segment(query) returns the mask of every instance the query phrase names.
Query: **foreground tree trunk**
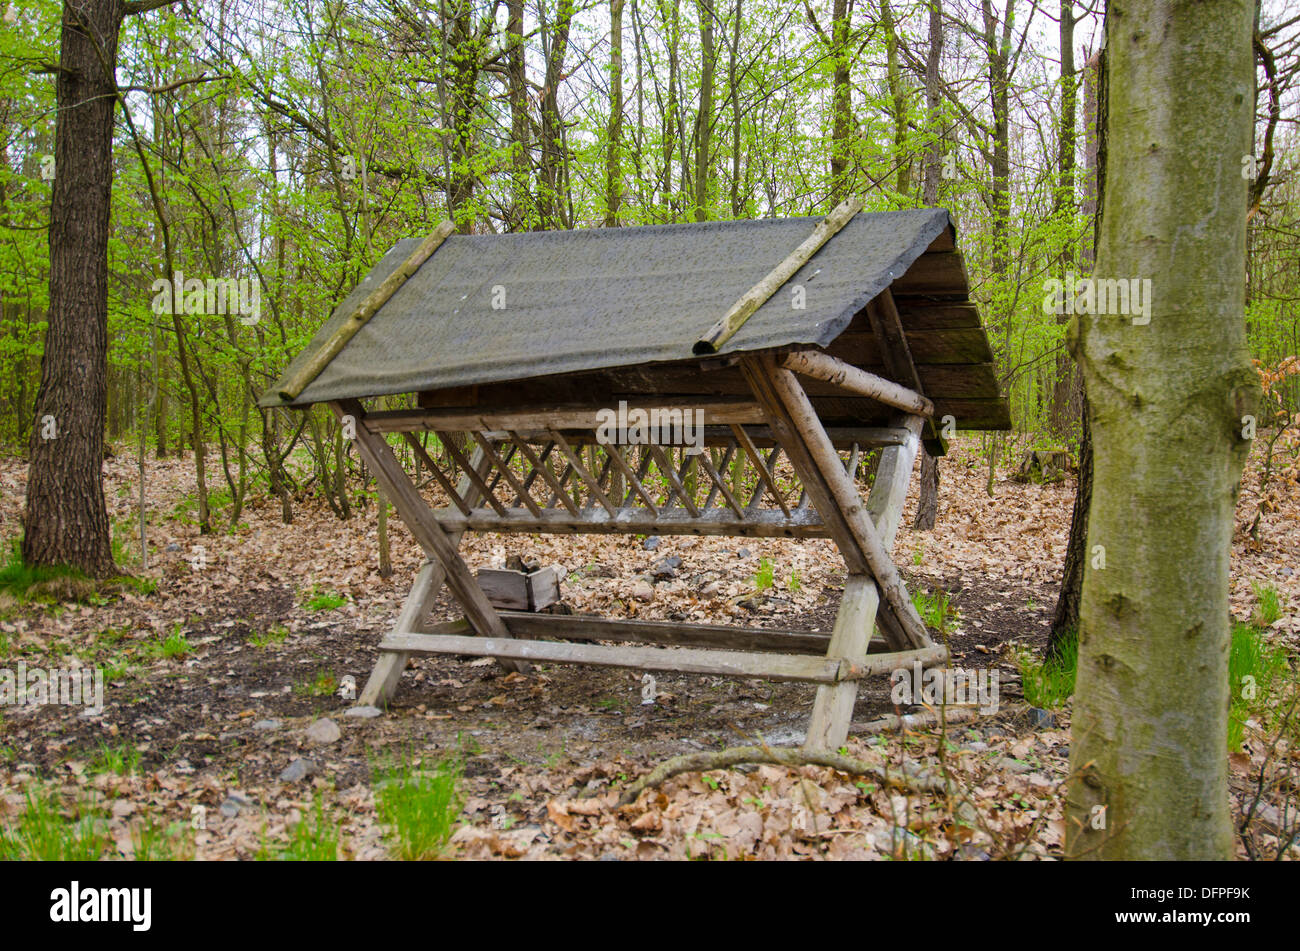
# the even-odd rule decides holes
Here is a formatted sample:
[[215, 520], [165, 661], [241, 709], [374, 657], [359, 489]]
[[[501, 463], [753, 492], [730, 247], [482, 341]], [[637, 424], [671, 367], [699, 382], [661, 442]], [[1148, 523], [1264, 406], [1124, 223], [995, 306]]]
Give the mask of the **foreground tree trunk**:
[[55, 168], [49, 228], [50, 273], [48, 325], [30, 451], [22, 551], [25, 562], [36, 565], [69, 565], [97, 578], [115, 573], [102, 480], [104, 429], [107, 393], [107, 255], [112, 176], [112, 134], [117, 94], [115, 74], [119, 32], [125, 11], [123, 0], [89, 0], [64, 6], [57, 85]]
[[1066, 854], [1081, 859], [1228, 859], [1232, 853], [1227, 787], [1229, 569], [1234, 502], [1249, 443], [1241, 439], [1243, 415], [1254, 414], [1261, 393], [1246, 347], [1244, 322], [1245, 188], [1239, 157], [1251, 151], [1252, 5], [1248, 0], [1112, 0], [1108, 13], [1106, 210], [1101, 226], [1096, 275], [1106, 279], [1150, 279], [1150, 319], [1114, 313], [1079, 315], [1071, 329], [1071, 347], [1085, 375], [1094, 450], [1094, 489], [1088, 528], [1088, 548], [1104, 547], [1105, 569], [1085, 568], [1080, 622], [1080, 648], [1067, 807]]

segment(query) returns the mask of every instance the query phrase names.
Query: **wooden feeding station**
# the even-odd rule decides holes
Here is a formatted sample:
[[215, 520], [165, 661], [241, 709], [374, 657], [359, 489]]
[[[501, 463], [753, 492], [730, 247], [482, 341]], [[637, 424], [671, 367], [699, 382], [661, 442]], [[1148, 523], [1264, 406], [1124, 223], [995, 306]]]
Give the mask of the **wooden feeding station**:
[[[411, 654], [487, 655], [516, 670], [530, 662], [568, 663], [803, 682], [819, 685], [806, 746], [836, 749], [847, 735], [859, 679], [903, 667], [944, 665], [947, 656], [918, 617], [890, 555], [919, 446], [942, 454], [942, 431], [1008, 429], [1009, 418], [948, 214], [941, 209], [866, 214], [855, 198], [826, 216], [523, 234], [458, 235], [448, 223], [424, 240], [402, 240], [368, 273], [260, 403], [265, 407], [328, 403], [352, 432], [359, 452], [427, 556], [358, 702], [386, 704]], [[832, 538], [845, 562], [848, 577], [832, 634], [497, 610], [457, 550], [466, 531], [509, 533], [595, 533]], [[428, 614], [444, 582], [465, 612], [460, 620], [435, 624]], [[882, 449], [866, 501], [855, 477], [862, 450]], [[414, 393], [414, 409], [368, 410], [363, 399]], [[418, 476], [413, 479], [390, 446], [390, 435], [405, 441]], [[416, 433], [433, 433], [442, 448], [431, 456]], [[661, 421], [657, 442], [647, 440], [643, 420]], [[622, 408], [627, 427], [611, 434], [610, 417]], [[425, 494], [448, 501], [433, 508]]]

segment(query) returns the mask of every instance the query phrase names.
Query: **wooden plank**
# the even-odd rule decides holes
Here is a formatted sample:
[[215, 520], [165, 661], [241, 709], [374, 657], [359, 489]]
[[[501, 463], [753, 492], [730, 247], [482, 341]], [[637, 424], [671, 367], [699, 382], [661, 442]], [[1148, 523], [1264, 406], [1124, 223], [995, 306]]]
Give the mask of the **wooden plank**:
[[[600, 640], [653, 644], [663, 646], [683, 646], [825, 656], [831, 636], [827, 633], [744, 628], [722, 625], [606, 618], [593, 616], [537, 614], [506, 611], [501, 614], [512, 635], [521, 638], [558, 638], [583, 641]], [[878, 643], [882, 650], [887, 648], [883, 640]]]
[[918, 332], [941, 331], [959, 328], [978, 328], [984, 335], [979, 316], [978, 307], [972, 302], [955, 302], [922, 297], [906, 297], [896, 286], [891, 289], [903, 323], [909, 335]]
[[[606, 419], [610, 408], [603, 401], [598, 403], [567, 403], [547, 406], [535, 404], [491, 409], [482, 408], [395, 410], [373, 413], [374, 431], [387, 432], [430, 430], [466, 431], [571, 429], [596, 431]], [[706, 422], [721, 424], [733, 422], [760, 423], [765, 419], [761, 409], [750, 400], [707, 399], [685, 396], [674, 400], [645, 399], [631, 407], [644, 409], [648, 412], [695, 409], [704, 411]]]
[[871, 675], [908, 667], [917, 659], [924, 665], [936, 663], [947, 655], [943, 647], [866, 656], [858, 662], [832, 658], [752, 652], [597, 644], [394, 632], [379, 645], [381, 650], [417, 653], [478, 655], [529, 662], [586, 664], [647, 670], [827, 684], [862, 679]]
[[784, 358], [782, 365], [786, 370], [826, 382], [893, 407], [924, 417], [934, 416], [934, 404], [918, 392], [818, 351], [800, 351]]
[[657, 514], [659, 510], [653, 498], [643, 485], [637, 474], [627, 463], [622, 453], [622, 447], [615, 445], [606, 445], [606, 450], [628, 483], [629, 491], [620, 505], [626, 505], [626, 501], [634, 493], [640, 496], [645, 504], [652, 514]]
[[485, 508], [475, 508], [468, 517], [451, 508], [435, 510], [433, 514], [446, 531], [472, 531], [510, 534], [639, 534], [806, 538], [830, 536], [816, 510], [794, 511], [788, 516], [776, 509], [760, 509], [747, 512], [743, 520], [724, 507], [701, 512], [697, 518], [682, 508], [659, 508], [656, 514], [641, 506], [623, 506], [612, 517], [603, 508], [586, 509], [576, 516], [560, 509], [544, 509], [539, 518], [521, 509], [511, 509], [503, 516]]
[[455, 230], [455, 223], [444, 220], [431, 235], [423, 239], [406, 259], [366, 297], [310, 358], [295, 373], [279, 391], [280, 398], [286, 402], [294, 401], [370, 319], [423, 264]]
[[[993, 362], [993, 355], [983, 330], [977, 327], [940, 330], [906, 330], [906, 340], [916, 365], [961, 365]], [[885, 365], [875, 333], [846, 331], [825, 348], [827, 353], [858, 366]]]
[[828, 241], [846, 225], [864, 206], [863, 198], [855, 197], [842, 202], [814, 228], [813, 233], [761, 280], [737, 300], [722, 318], [695, 343], [692, 351], [698, 355], [717, 353], [739, 330], [752, 314], [770, 298]]
[[523, 572], [506, 569], [480, 569], [475, 573], [476, 581], [494, 608], [501, 610], [514, 610], [525, 611], [529, 610], [530, 602], [527, 575]]
[[896, 294], [943, 296], [964, 300], [969, 296], [969, 284], [961, 252], [955, 251], [926, 253], [917, 258], [905, 273], [893, 281], [892, 288]]

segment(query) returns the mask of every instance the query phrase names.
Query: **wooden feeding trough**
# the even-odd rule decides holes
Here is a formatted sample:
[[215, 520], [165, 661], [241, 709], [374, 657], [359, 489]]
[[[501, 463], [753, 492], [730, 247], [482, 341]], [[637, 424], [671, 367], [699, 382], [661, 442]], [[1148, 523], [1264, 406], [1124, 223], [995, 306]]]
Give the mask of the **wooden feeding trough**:
[[[263, 407], [329, 403], [354, 435], [358, 450], [427, 556], [359, 702], [387, 703], [410, 654], [490, 655], [515, 670], [533, 661], [800, 681], [819, 685], [807, 741], [809, 748], [835, 748], [845, 742], [859, 679], [903, 667], [944, 664], [947, 658], [916, 613], [889, 554], [921, 441], [940, 454], [945, 429], [1009, 429], [1009, 419], [948, 215], [943, 209], [866, 214], [854, 199], [825, 217], [502, 235], [454, 235], [448, 224], [423, 241], [401, 241], [376, 265], [262, 400]], [[848, 579], [833, 632], [825, 634], [495, 610], [457, 550], [464, 532], [695, 534], [759, 537], [830, 537], [844, 558]], [[450, 504], [432, 509], [389, 444], [394, 434], [405, 441], [418, 468], [436, 482]], [[427, 615], [444, 582], [464, 610], [461, 620], [436, 624]], [[869, 498], [862, 500], [855, 477], [860, 451], [880, 447], [881, 453]], [[647, 441], [639, 421], [666, 420], [691, 446]], [[368, 411], [362, 399], [416, 393], [415, 409]], [[416, 433], [435, 433], [447, 458], [434, 460]], [[739, 466], [755, 474], [751, 486], [727, 477]]]

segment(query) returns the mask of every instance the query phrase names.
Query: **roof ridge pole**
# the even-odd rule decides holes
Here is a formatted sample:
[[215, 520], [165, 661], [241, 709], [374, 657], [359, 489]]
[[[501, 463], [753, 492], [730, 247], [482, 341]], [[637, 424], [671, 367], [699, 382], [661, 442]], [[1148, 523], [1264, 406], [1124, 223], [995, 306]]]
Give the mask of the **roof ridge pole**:
[[864, 199], [854, 196], [840, 204], [818, 223], [811, 235], [759, 282], [738, 299], [721, 319], [693, 345], [694, 355], [709, 355], [717, 353], [741, 328], [748, 319], [792, 277], [819, 249], [845, 226], [864, 206]]
[[455, 223], [445, 220], [415, 248], [402, 264], [368, 295], [311, 357], [278, 392], [283, 402], [292, 402], [325, 368], [368, 321], [425, 262], [455, 230]]

